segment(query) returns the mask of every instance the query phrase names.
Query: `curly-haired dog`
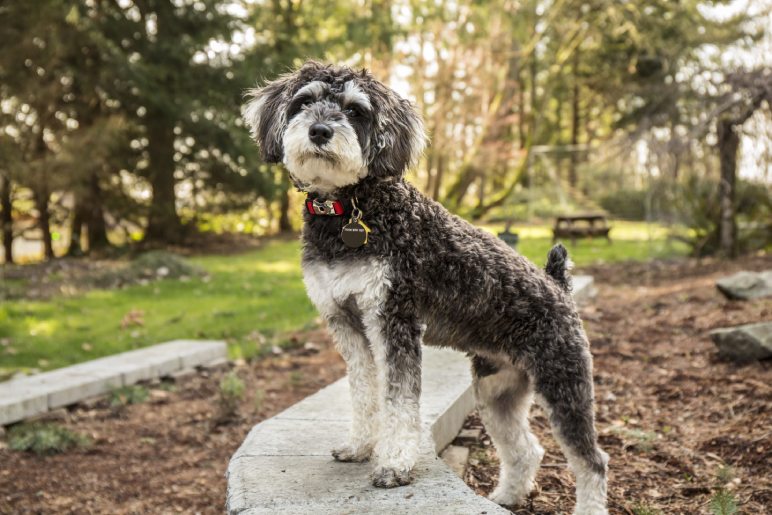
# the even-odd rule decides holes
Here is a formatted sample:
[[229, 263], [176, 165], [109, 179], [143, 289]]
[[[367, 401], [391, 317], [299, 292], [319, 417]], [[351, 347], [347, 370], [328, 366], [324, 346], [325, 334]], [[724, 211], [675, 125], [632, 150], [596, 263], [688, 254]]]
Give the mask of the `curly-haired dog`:
[[550, 252], [545, 272], [496, 239], [445, 210], [402, 179], [406, 169], [416, 162], [426, 145], [422, 122], [410, 103], [365, 72], [311, 62], [296, 71], [252, 91], [242, 113], [267, 162], [284, 162], [295, 185], [308, 193], [304, 218], [302, 267], [308, 293], [329, 327], [348, 367], [354, 418], [348, 443], [332, 452], [337, 461], [375, 460], [372, 483], [381, 488], [409, 484], [419, 448], [419, 408], [422, 343], [451, 347], [471, 355], [476, 397], [481, 415], [501, 459], [500, 482], [490, 499], [506, 506], [523, 502], [532, 488], [543, 450], [529, 429], [528, 412], [534, 398], [546, 409], [556, 436], [576, 477], [577, 499], [575, 514], [606, 514], [606, 483], [607, 455], [597, 446], [593, 410], [592, 360], [587, 339], [570, 293], [565, 249], [558, 245]]

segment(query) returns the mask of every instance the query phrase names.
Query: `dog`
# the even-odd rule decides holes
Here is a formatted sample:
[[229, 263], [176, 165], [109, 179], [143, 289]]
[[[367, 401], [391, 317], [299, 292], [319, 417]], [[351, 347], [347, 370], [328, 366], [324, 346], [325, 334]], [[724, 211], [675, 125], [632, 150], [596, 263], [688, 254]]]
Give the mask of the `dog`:
[[606, 514], [606, 477], [608, 457], [598, 446], [594, 422], [594, 395], [590, 346], [570, 292], [569, 262], [565, 248], [558, 244], [549, 253], [544, 271], [494, 237], [452, 214], [404, 180], [404, 173], [419, 160], [427, 142], [421, 119], [412, 104], [364, 71], [309, 61], [299, 69], [249, 91], [241, 113], [266, 162], [284, 164], [294, 185], [307, 193], [302, 234], [302, 269], [308, 295], [325, 321], [347, 365], [354, 419], [347, 444], [331, 451], [335, 460], [346, 462], [374, 461], [372, 484], [386, 488], [408, 484], [419, 453], [422, 343], [452, 348], [470, 355], [477, 406], [501, 460], [499, 483], [489, 498], [502, 505], [518, 505], [526, 501], [544, 452], [529, 428], [528, 413], [534, 400], [546, 409], [555, 435], [576, 477], [576, 514]]

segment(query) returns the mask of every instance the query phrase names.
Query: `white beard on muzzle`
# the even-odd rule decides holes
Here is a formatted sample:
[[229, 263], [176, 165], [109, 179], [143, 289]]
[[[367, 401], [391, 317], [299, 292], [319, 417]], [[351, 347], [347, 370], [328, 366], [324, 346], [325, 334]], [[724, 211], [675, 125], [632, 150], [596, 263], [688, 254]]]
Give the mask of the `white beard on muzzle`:
[[340, 188], [357, 183], [367, 175], [367, 169], [357, 137], [351, 125], [346, 122], [326, 122], [334, 131], [332, 139], [321, 147], [314, 144], [309, 138], [309, 128], [315, 122], [308, 116], [300, 114], [289, 123], [283, 138], [284, 152], [284, 163], [297, 186], [307, 191], [328, 194]]

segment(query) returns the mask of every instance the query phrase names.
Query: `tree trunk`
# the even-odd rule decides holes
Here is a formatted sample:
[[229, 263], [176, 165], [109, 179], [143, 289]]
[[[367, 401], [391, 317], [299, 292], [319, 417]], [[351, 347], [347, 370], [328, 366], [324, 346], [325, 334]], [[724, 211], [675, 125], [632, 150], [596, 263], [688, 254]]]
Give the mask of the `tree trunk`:
[[[565, 149], [562, 148], [564, 144], [563, 133], [563, 90], [557, 92], [553, 95], [556, 99], [555, 108], [555, 126], [549, 131], [555, 135], [550, 138], [552, 144], [557, 146], [560, 149], [555, 156], [555, 170], [557, 181], [557, 188], [561, 196], [563, 196], [562, 192], [564, 183], [563, 181], [568, 178], [565, 172]], [[559, 73], [555, 80], [559, 82], [562, 80], [562, 73]]]
[[99, 174], [93, 173], [90, 178], [89, 191], [90, 199], [86, 222], [88, 227], [88, 248], [90, 252], [102, 250], [110, 246], [107, 235], [107, 231], [104, 214], [103, 199], [101, 188], [99, 182]]
[[478, 199], [476, 209], [480, 209], [485, 203], [486, 178], [485, 174], [479, 177], [478, 194]]
[[578, 135], [580, 123], [580, 91], [578, 79], [578, 68], [579, 52], [577, 49], [574, 54], [573, 73], [572, 110], [571, 133], [571, 141], [572, 149], [570, 154], [569, 183], [572, 189], [576, 188], [578, 180], [576, 171], [578, 158], [577, 150], [578, 140]]
[[739, 144], [739, 137], [735, 130], [733, 120], [720, 119], [717, 127], [718, 137], [718, 146], [720, 161], [720, 173], [719, 196], [720, 208], [719, 231], [719, 251], [725, 257], [732, 258], [736, 256], [737, 250], [737, 230], [735, 216], [735, 203], [736, 163]]
[[[536, 141], [538, 140], [538, 136], [536, 132], [537, 120], [536, 112], [535, 111], [537, 107], [537, 88], [538, 68], [539, 64], [537, 58], [536, 50], [534, 48], [531, 52], [529, 64], [530, 93], [529, 118], [528, 128], [531, 140]], [[534, 20], [533, 36], [536, 36], [536, 25], [538, 22], [538, 16]]]
[[469, 189], [479, 176], [479, 170], [475, 164], [474, 158], [461, 167], [456, 180], [449, 189], [446, 195], [446, 200], [453, 206], [457, 207], [461, 205]]
[[84, 210], [85, 210], [82, 199], [78, 196], [76, 196], [74, 209], [73, 210], [74, 214], [71, 226], [71, 234], [69, 246], [66, 255], [70, 257], [75, 257], [82, 256], [84, 253], [81, 243], [82, 235], [82, 229], [85, 222]]
[[522, 72], [521, 68], [518, 68], [517, 78], [518, 84], [517, 102], [518, 104], [518, 137], [519, 147], [521, 150], [525, 148], [526, 143], [525, 126], [526, 117], [525, 108], [525, 100], [524, 96], [525, 86], [525, 82], [522, 77]]
[[528, 170], [530, 165], [531, 149], [532, 142], [529, 140], [527, 144], [525, 157], [518, 168], [513, 180], [505, 187], [503, 191], [494, 197], [489, 204], [479, 206], [471, 211], [470, 216], [473, 220], [477, 220], [483, 217], [492, 209], [503, 205], [512, 193], [523, 176]]
[[35, 190], [34, 195], [35, 206], [38, 211], [39, 216], [38, 221], [39, 228], [41, 229], [44, 248], [44, 256], [47, 261], [55, 258], [52, 243], [52, 238], [50, 226], [49, 193], [45, 185], [40, 188]]
[[[179, 242], [182, 238], [182, 226], [176, 210], [175, 183], [174, 173], [175, 169], [174, 157], [174, 139], [173, 124], [161, 122], [148, 126], [148, 152], [150, 160], [150, 181], [152, 189], [152, 198], [148, 220], [148, 224], [144, 240], [159, 243]], [[163, 117], [162, 113], [157, 116]]]
[[282, 175], [282, 187], [280, 193], [280, 214], [278, 223], [279, 227], [279, 232], [283, 234], [289, 233], [293, 230], [289, 215], [290, 205], [290, 197], [289, 178], [286, 170]]
[[431, 194], [433, 183], [433, 168], [435, 165], [435, 152], [430, 148], [426, 153], [426, 157], [425, 161], [426, 167], [426, 181], [424, 190], [428, 196]]
[[439, 200], [442, 182], [444, 176], [445, 168], [446, 157], [444, 155], [440, 154], [437, 159], [436, 171], [434, 179], [433, 184], [432, 198], [437, 201]]
[[0, 174], [0, 228], [2, 231], [2, 241], [4, 249], [4, 262], [7, 264], [13, 264], [13, 254], [12, 250], [13, 238], [12, 196], [11, 186], [11, 182], [8, 176], [4, 174]]
[[373, 0], [370, 2], [371, 12], [371, 17], [369, 29], [371, 32], [372, 50], [371, 51], [373, 60], [371, 70], [375, 76], [389, 77], [392, 65], [393, 30], [392, 9], [392, 2], [389, 0]]

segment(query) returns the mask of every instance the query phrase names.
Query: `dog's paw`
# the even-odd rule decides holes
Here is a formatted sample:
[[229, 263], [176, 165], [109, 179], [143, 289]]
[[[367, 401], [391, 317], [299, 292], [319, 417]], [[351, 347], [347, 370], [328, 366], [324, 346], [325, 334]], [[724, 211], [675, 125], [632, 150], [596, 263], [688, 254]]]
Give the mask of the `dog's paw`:
[[511, 506], [516, 506], [524, 504], [528, 496], [530, 489], [526, 491], [521, 491], [511, 488], [504, 488], [500, 485], [489, 495], [488, 499], [500, 505]]
[[349, 445], [344, 445], [331, 451], [332, 456], [336, 461], [345, 462], [363, 462], [369, 460], [372, 450], [368, 447], [356, 447]]
[[382, 488], [392, 488], [409, 484], [412, 481], [409, 470], [400, 470], [384, 467], [377, 467], [372, 475], [372, 484], [377, 487]]

